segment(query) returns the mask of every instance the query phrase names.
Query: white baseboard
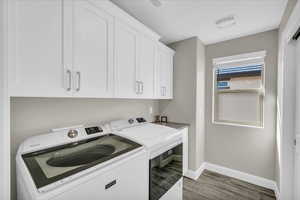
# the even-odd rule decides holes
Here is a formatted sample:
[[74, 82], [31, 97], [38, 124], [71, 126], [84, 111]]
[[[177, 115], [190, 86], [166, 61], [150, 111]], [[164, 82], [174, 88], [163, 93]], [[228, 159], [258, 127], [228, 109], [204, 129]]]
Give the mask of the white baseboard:
[[273, 190], [274, 190], [277, 200], [279, 200], [280, 194], [277, 185], [275, 181], [260, 177], [246, 173], [221, 166], [205, 162], [200, 167], [200, 168], [195, 171], [191, 170], [188, 170], [185, 176], [192, 179], [197, 180], [202, 173], [205, 169], [215, 172], [244, 181], [250, 183], [263, 187]]
[[197, 180], [205, 169], [205, 164], [207, 163], [203, 163], [196, 171], [188, 169], [187, 173], [184, 175], [187, 177], [194, 180]]
[[206, 163], [206, 169], [212, 171], [225, 175], [231, 177], [236, 178], [243, 181], [257, 185], [263, 187], [274, 190], [275, 191], [277, 187], [275, 181], [260, 177], [246, 173], [221, 166], [209, 163]]

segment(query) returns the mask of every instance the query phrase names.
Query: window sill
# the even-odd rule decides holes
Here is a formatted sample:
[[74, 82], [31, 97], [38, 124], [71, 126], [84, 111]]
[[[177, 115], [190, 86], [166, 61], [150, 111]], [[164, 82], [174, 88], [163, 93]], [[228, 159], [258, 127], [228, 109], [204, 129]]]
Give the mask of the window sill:
[[254, 128], [262, 129], [265, 127], [262, 125], [254, 125], [248, 124], [244, 123], [246, 124], [236, 122], [232, 122], [218, 121], [213, 121], [212, 124], [221, 125], [233, 126], [237, 127], [241, 127]]

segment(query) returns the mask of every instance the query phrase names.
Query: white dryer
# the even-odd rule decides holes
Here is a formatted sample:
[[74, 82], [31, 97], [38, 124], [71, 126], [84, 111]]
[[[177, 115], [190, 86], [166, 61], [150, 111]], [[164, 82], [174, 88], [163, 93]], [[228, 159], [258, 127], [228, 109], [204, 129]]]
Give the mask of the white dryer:
[[144, 145], [147, 149], [149, 153], [149, 189], [150, 187], [149, 196], [149, 200], [182, 200], [183, 170], [183, 143], [184, 139], [181, 131], [173, 128], [151, 123], [147, 123], [145, 119], [141, 118], [132, 119], [126, 120], [110, 121], [110, 127], [113, 133], [130, 139]]
[[148, 191], [148, 185], [149, 181], [148, 172], [149, 169], [147, 152], [143, 146], [126, 138], [106, 132], [99, 126], [86, 128], [82, 127], [69, 128], [56, 130], [50, 133], [30, 138], [21, 144], [16, 157], [17, 173], [18, 200], [80, 200], [84, 199], [95, 200], [103, 199], [108, 200], [147, 200], [149, 196]]

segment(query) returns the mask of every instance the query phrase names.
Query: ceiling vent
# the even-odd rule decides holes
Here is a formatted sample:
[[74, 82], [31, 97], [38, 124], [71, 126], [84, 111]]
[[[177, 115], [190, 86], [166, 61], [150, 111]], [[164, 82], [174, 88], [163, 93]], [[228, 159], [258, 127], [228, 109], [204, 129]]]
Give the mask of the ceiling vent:
[[155, 7], [159, 7], [162, 6], [162, 2], [159, 0], [150, 0], [150, 1]]
[[235, 16], [233, 15], [231, 15], [220, 19], [215, 22], [217, 27], [221, 29], [230, 27], [236, 24]]

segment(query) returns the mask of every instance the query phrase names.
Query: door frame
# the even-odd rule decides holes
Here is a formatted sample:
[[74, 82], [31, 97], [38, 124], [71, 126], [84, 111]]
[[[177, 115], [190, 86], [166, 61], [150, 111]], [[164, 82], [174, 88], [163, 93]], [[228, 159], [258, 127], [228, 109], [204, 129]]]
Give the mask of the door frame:
[[[279, 188], [280, 194], [278, 198], [282, 200], [293, 196], [295, 192], [287, 187], [283, 187], [290, 183], [294, 186], [295, 182], [292, 183], [290, 179], [294, 178], [293, 174], [289, 174], [288, 171], [289, 169], [294, 168], [294, 145], [293, 141], [295, 136], [294, 135], [294, 131], [292, 134], [288, 134], [290, 122], [288, 121], [288, 117], [291, 117], [291, 114], [285, 112], [285, 108], [291, 108], [290, 104], [292, 100], [290, 98], [290, 94], [286, 91], [291, 91], [294, 87], [291, 85], [286, 83], [288, 72], [286, 69], [288, 62], [288, 53], [290, 42], [294, 34], [300, 26], [300, 2], [298, 1], [294, 8], [286, 26], [279, 37], [279, 46], [278, 65], [279, 69], [282, 69], [282, 74], [278, 73], [278, 85], [277, 108], [277, 142], [279, 166]], [[290, 176], [286, 176], [287, 173]]]
[[1, 166], [0, 177], [2, 177], [0, 181], [0, 199], [6, 200], [10, 200], [10, 162], [11, 158], [10, 153], [10, 100], [8, 88], [8, 40], [8, 16], [9, 0], [1, 0], [1, 5], [4, 5], [1, 9], [1, 20], [3, 20], [0, 25], [3, 31], [3, 35], [0, 36], [3, 42], [2, 53], [3, 60], [0, 64], [0, 81], [1, 79], [0, 88], [0, 121], [0, 160]]

